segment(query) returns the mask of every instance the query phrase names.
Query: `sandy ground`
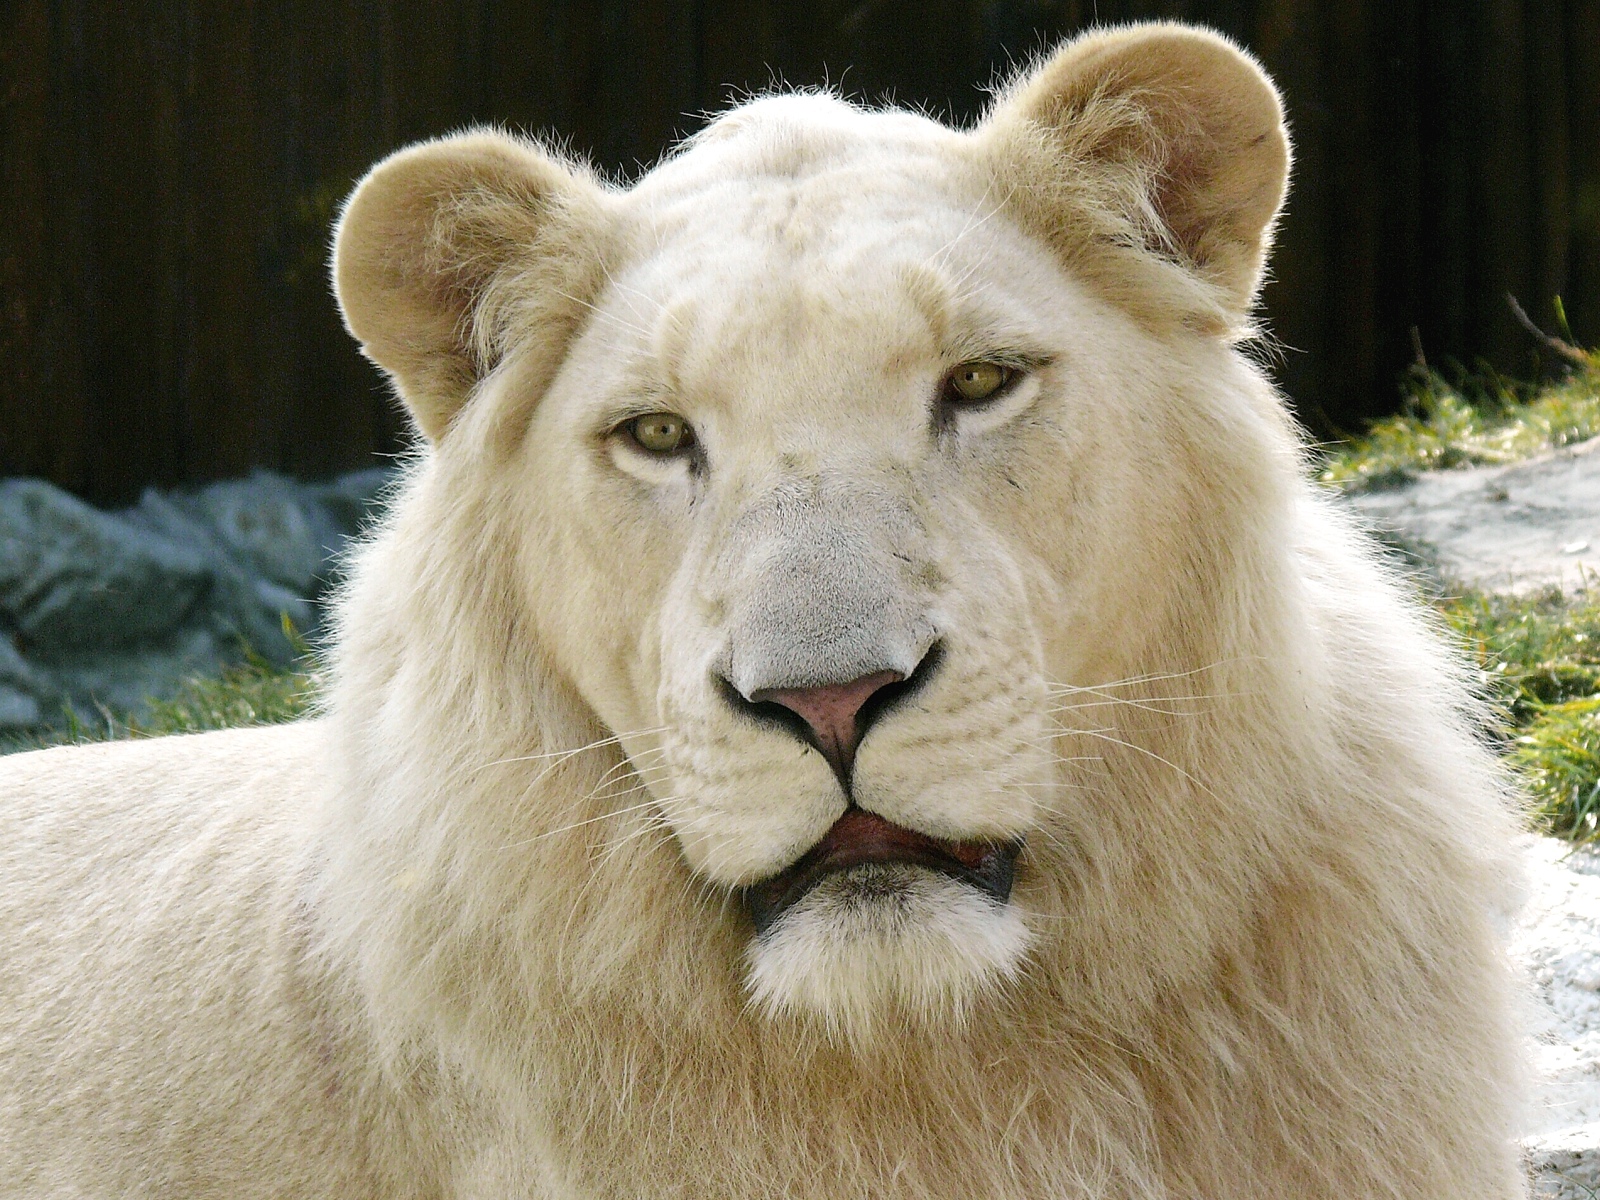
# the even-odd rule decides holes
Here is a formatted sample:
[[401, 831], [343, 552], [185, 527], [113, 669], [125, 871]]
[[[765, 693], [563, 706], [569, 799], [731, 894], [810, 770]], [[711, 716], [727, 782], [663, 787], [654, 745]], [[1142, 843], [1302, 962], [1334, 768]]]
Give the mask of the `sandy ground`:
[[1350, 501], [1371, 523], [1397, 534], [1407, 543], [1424, 545], [1442, 577], [1468, 582], [1489, 590], [1523, 592], [1556, 585], [1570, 592], [1600, 581], [1600, 437], [1578, 445], [1510, 465], [1430, 472], [1406, 486], [1354, 495]]
[[1600, 1193], [1600, 853], [1553, 839], [1529, 836], [1526, 840], [1527, 899], [1510, 941], [1513, 959], [1531, 979], [1532, 1064], [1537, 1074], [1527, 1140], [1530, 1166], [1540, 1173], [1539, 1195], [1586, 1198]]

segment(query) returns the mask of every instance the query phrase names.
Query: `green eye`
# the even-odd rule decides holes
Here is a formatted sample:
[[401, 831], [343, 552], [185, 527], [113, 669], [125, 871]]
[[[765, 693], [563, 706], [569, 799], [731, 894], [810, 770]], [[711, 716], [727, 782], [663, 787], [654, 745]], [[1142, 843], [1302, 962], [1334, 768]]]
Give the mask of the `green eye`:
[[946, 394], [948, 399], [957, 403], [973, 404], [988, 400], [1006, 386], [1017, 374], [1016, 369], [992, 362], [972, 361], [959, 364], [952, 370], [947, 378]]
[[648, 414], [634, 418], [622, 426], [623, 431], [643, 450], [655, 455], [668, 455], [684, 450], [693, 444], [693, 433], [685, 420], [677, 414], [663, 412]]

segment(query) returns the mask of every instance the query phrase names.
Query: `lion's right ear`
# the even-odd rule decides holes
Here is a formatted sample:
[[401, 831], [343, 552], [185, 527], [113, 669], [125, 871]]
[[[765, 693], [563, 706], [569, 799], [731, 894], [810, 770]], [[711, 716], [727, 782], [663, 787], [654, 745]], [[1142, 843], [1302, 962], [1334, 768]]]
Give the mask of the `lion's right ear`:
[[423, 434], [439, 441], [475, 385], [516, 344], [550, 356], [554, 366], [603, 277], [604, 194], [593, 180], [532, 143], [493, 132], [476, 132], [424, 143], [397, 152], [374, 167], [350, 196], [337, 226], [333, 260], [334, 285], [345, 323], [366, 354], [391, 376]]

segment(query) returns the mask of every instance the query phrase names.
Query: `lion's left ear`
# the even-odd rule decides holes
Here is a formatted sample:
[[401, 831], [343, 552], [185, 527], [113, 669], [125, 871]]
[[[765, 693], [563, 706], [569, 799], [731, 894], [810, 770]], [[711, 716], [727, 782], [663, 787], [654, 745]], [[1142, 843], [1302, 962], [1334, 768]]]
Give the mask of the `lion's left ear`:
[[[1278, 91], [1253, 59], [1218, 34], [1177, 25], [1150, 24], [1088, 34], [1069, 43], [1000, 98], [979, 133], [1008, 189], [1008, 201], [1071, 261], [1092, 260], [1110, 242], [1180, 266], [1194, 283], [1183, 319], [1222, 334], [1245, 323], [1262, 279], [1273, 226], [1287, 188], [1290, 146]], [[1102, 262], [1098, 275], [1116, 274]]]

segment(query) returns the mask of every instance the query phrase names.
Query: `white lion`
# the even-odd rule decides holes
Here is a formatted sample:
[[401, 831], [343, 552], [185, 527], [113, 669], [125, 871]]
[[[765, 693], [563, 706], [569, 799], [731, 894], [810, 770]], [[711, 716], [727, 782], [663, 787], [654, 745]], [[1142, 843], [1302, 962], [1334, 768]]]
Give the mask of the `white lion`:
[[772, 96], [730, 111], [628, 190], [610, 188], [539, 146], [491, 132], [448, 138], [396, 153], [361, 182], [338, 228], [335, 281], [349, 327], [394, 381], [427, 441], [342, 597], [325, 716], [299, 725], [20, 755], [0, 765], [0, 1194], [29, 1197], [1271, 1197], [1509, 1197], [1519, 1194], [1512, 991], [1493, 927], [1510, 879], [1504, 783], [1471, 732], [1470, 693], [1437, 638], [1341, 516], [1307, 483], [1297, 431], [1242, 350], [1288, 168], [1279, 98], [1253, 61], [1216, 35], [1157, 24], [1087, 35], [1054, 54], [967, 132], [818, 95]]

